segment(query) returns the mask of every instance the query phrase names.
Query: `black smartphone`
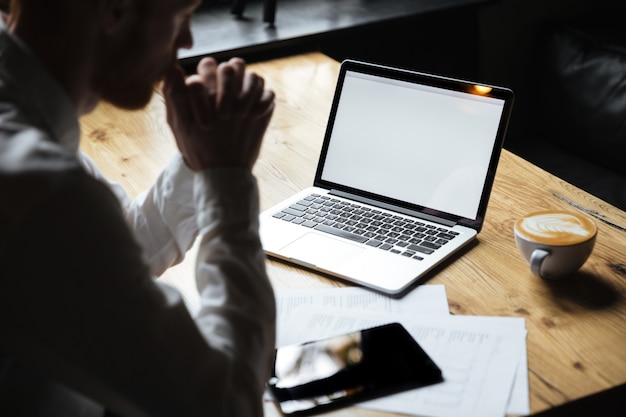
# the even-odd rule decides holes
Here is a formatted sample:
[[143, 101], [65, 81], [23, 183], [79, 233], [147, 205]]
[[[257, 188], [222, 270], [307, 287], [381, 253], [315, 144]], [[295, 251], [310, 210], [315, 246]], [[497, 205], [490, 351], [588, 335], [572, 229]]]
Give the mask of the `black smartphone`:
[[267, 386], [284, 415], [304, 415], [347, 405], [413, 388], [434, 384], [443, 381], [441, 370], [400, 323], [392, 323], [343, 335], [306, 343], [281, 347], [276, 350], [273, 374]]

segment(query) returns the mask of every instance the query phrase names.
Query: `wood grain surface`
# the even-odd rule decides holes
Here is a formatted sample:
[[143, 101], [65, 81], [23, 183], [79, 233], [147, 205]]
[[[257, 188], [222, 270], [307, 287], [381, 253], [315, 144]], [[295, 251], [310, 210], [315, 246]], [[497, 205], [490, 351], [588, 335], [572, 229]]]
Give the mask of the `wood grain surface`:
[[[484, 226], [476, 242], [460, 256], [435, 271], [426, 284], [445, 284], [451, 313], [458, 314], [501, 316], [520, 316], [526, 318], [531, 412], [538, 412], [625, 383], [626, 376], [626, 233], [597, 220], [599, 231], [594, 251], [580, 271], [570, 278], [551, 282], [534, 277], [517, 251], [513, 236], [513, 222], [526, 213], [542, 209], [578, 210], [553, 194], [558, 194], [580, 205], [603, 214], [607, 220], [626, 228], [626, 213], [569, 184], [505, 150], [502, 154]], [[272, 206], [296, 191], [312, 183], [340, 64], [320, 53], [310, 53], [251, 65], [277, 94], [276, 110], [254, 171], [260, 183], [262, 209]], [[163, 100], [158, 91], [149, 106], [143, 111], [124, 112], [102, 103], [91, 115], [82, 118], [82, 149], [94, 158], [107, 177], [122, 184], [131, 196], [148, 187], [176, 151], [170, 130], [165, 122]], [[268, 271], [275, 289], [298, 288], [319, 288], [343, 284], [315, 273], [268, 259]], [[193, 279], [194, 248], [185, 261], [160, 277], [179, 287], [192, 309], [197, 301]], [[348, 407], [330, 414], [359, 417], [379, 416], [383, 413]], [[267, 415], [279, 415], [274, 407], [269, 403], [266, 408]]]

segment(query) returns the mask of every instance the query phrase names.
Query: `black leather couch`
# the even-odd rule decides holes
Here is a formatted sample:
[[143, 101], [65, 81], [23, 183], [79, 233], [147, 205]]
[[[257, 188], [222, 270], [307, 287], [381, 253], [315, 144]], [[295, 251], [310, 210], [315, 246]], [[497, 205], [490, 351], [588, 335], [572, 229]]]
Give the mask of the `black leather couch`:
[[544, 169], [626, 211], [626, 24], [620, 15], [611, 16], [605, 13], [597, 16], [589, 15], [576, 20], [546, 22], [539, 30], [534, 47], [534, 57], [530, 65], [529, 77], [527, 81], [523, 142], [515, 145], [514, 151]]

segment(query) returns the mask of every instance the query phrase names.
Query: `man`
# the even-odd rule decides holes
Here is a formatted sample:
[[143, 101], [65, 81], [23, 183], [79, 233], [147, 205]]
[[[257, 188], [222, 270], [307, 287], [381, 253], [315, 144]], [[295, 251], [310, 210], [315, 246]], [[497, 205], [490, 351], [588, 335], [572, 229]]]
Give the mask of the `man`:
[[[270, 372], [275, 336], [275, 305], [258, 236], [258, 190], [251, 172], [274, 107], [274, 95], [264, 87], [262, 78], [246, 70], [243, 61], [236, 59], [217, 65], [213, 59], [201, 60], [196, 74], [186, 79], [176, 63], [177, 49], [191, 47], [190, 18], [200, 0], [21, 0], [12, 2], [10, 14], [0, 29], [0, 416], [100, 416], [112, 413], [127, 416], [261, 416], [264, 386]], [[93, 110], [101, 99], [128, 110], [147, 105], [155, 85], [162, 80], [167, 116], [180, 152], [148, 191], [132, 202], [119, 188], [106, 183], [93, 163], [79, 151], [79, 117]], [[202, 310], [192, 319], [177, 291], [151, 279], [182, 259], [196, 237], [200, 238], [196, 275]]]

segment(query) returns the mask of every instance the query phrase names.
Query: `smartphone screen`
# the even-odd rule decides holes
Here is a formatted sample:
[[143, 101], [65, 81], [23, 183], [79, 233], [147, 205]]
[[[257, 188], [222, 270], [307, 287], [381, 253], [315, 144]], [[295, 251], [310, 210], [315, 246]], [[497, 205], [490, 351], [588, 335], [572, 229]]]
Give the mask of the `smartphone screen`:
[[318, 412], [328, 408], [344, 406], [357, 402], [413, 388], [434, 384], [443, 380], [441, 371], [400, 323], [393, 323], [322, 340], [281, 347], [276, 352], [273, 375], [268, 384], [269, 389], [284, 415], [291, 415]]

